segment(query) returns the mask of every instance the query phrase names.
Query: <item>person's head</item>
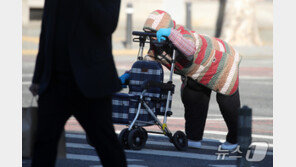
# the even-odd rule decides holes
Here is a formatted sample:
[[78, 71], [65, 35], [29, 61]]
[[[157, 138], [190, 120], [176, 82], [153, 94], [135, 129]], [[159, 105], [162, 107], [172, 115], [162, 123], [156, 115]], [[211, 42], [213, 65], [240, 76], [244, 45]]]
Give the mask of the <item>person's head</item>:
[[160, 10], [156, 10], [152, 12], [151, 12], [146, 20], [145, 25], [144, 23], [143, 30], [146, 32], [152, 32], [156, 33], [160, 28], [175, 28], [176, 24], [175, 22], [167, 12]]
[[[184, 37], [185, 38], [187, 38], [191, 40], [195, 40], [195, 36], [194, 38], [193, 32], [180, 25], [177, 25], [176, 22], [172, 19], [171, 15], [164, 11], [160, 10], [156, 10], [152, 12], [151, 12], [146, 20], [142, 29], [146, 32], [156, 33], [159, 29], [164, 28], [171, 28], [176, 30], [180, 32]], [[171, 59], [171, 55], [168, 54], [171, 53], [170, 48], [164, 47], [158, 47], [157, 45], [150, 43], [150, 48], [148, 54], [152, 56], [155, 56], [153, 57], [158, 59], [159, 55], [165, 56], [169, 61]], [[161, 58], [162, 64], [169, 64], [167, 61]], [[181, 53], [177, 50], [176, 55], [178, 55]]]
[[[146, 32], [155, 33], [161, 28], [175, 28], [176, 25], [175, 22], [167, 12], [160, 10], [154, 10], [154, 11], [150, 13], [144, 24], [143, 29]], [[152, 37], [152, 39], [156, 40], [156, 37]]]

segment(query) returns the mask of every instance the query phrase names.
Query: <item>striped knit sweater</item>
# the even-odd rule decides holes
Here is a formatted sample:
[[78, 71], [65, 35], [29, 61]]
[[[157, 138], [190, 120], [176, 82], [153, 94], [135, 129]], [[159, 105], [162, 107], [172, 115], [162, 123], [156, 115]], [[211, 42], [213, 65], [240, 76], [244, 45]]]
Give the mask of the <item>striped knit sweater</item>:
[[[234, 94], [238, 88], [239, 82], [239, 66], [241, 59], [241, 57], [235, 49], [223, 40], [205, 35], [198, 34], [194, 31], [190, 31], [182, 26], [178, 25], [171, 19], [170, 15], [163, 11], [157, 10], [150, 14], [144, 26], [144, 31], [156, 31], [162, 28], [172, 28], [171, 34], [169, 38], [177, 48], [181, 51], [181, 55], [178, 55], [176, 66], [185, 75], [192, 78], [197, 82], [221, 94], [230, 95]], [[162, 64], [169, 68], [170, 66], [166, 61], [161, 61]], [[195, 48], [190, 46], [190, 41], [195, 44]], [[152, 55], [156, 57], [159, 55]]]
[[204, 35], [199, 34], [197, 41], [198, 41], [197, 50], [194, 55], [194, 62], [190, 68], [186, 69], [186, 75], [192, 78], [201, 84], [217, 92], [227, 95], [231, 95], [236, 92], [239, 82], [239, 66], [241, 59], [241, 57], [236, 50], [232, 48], [229, 44], [222, 40]]

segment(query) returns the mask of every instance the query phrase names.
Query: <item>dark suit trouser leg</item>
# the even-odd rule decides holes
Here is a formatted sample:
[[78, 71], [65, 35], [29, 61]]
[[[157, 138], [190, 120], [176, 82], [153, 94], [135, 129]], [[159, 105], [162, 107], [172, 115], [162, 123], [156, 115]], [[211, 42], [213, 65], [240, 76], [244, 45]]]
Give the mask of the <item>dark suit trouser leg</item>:
[[37, 141], [35, 144], [35, 152], [32, 163], [32, 167], [53, 167], [55, 163], [57, 152], [57, 147], [59, 138], [64, 127], [65, 123], [70, 116], [74, 115], [85, 130], [92, 142], [96, 146], [96, 150], [104, 167], [114, 166], [119, 167], [125, 167], [126, 163], [125, 154], [117, 138], [112, 122], [112, 118], [111, 116], [112, 112], [111, 97], [105, 97], [92, 99], [84, 97], [72, 78], [67, 78], [67, 76], [62, 76], [58, 79], [53, 81], [47, 91], [39, 97], [39, 120], [37, 136]]
[[101, 162], [104, 167], [127, 167], [126, 159], [124, 151], [119, 142], [116, 134], [114, 128], [112, 120], [112, 102], [111, 96], [107, 96], [99, 98], [88, 98], [84, 97], [78, 88], [76, 84], [72, 84], [69, 86], [70, 90], [69, 95], [71, 98], [71, 102], [70, 109], [75, 117], [79, 122], [86, 132], [89, 138], [94, 145], [97, 153], [100, 158]]
[[198, 90], [194, 90], [187, 86], [185, 86], [182, 90], [181, 97], [185, 110], [185, 130], [188, 139], [197, 141], [202, 140], [203, 135], [207, 116], [210, 98], [211, 92], [211, 90], [207, 88], [200, 86], [199, 85]]
[[57, 153], [57, 147], [60, 136], [64, 128], [65, 123], [70, 116], [70, 114], [67, 109], [67, 101], [65, 89], [60, 86], [53, 85], [51, 84], [47, 91], [40, 95], [38, 101], [39, 110], [38, 111], [38, 115], [37, 130], [36, 139], [34, 145], [33, 155], [32, 162], [32, 167], [54, 167]]
[[226, 141], [227, 141], [234, 144], [235, 143], [237, 143], [237, 139], [238, 121], [238, 110], [240, 107], [240, 100], [239, 91], [237, 90], [233, 95], [229, 96], [217, 93], [216, 98], [219, 105], [220, 110], [223, 117], [226, 123], [228, 129], [228, 133], [226, 137]]
[[123, 167], [127, 166], [125, 154], [119, 142], [113, 126], [112, 119], [112, 106], [111, 97], [105, 97], [103, 98], [91, 99], [85, 100], [82, 104], [84, 104], [76, 107], [80, 110], [75, 111], [74, 115], [79, 122], [82, 126], [88, 135], [90, 140], [93, 144], [100, 158], [101, 162], [104, 167]]

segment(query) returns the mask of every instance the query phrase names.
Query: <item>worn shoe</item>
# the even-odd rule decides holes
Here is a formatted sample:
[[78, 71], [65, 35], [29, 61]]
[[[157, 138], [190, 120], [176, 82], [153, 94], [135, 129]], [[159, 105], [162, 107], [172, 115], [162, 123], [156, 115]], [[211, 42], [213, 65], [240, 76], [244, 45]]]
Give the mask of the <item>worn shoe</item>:
[[188, 140], [188, 147], [195, 148], [201, 148], [201, 141], [198, 141]]
[[235, 150], [233, 149], [237, 148], [238, 144], [233, 144], [226, 141], [227, 142], [225, 142], [221, 145], [221, 149], [224, 150]]

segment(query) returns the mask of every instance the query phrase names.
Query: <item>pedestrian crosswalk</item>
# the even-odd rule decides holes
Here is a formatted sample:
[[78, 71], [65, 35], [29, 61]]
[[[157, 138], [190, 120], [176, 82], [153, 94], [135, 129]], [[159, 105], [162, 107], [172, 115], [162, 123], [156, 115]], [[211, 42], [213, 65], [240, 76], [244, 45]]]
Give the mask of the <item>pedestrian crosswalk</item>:
[[[125, 150], [127, 159], [128, 167], [156, 167], [160, 166], [165, 167], [184, 167], [190, 166], [197, 167], [201, 166], [232, 167], [236, 166], [237, 158], [236, 156], [230, 156], [230, 151], [226, 154], [219, 152], [219, 145], [224, 141], [215, 139], [203, 139], [201, 149], [194, 149], [190, 148], [186, 151], [179, 151], [175, 148], [173, 144], [169, 142], [168, 138], [166, 136], [153, 134], [149, 134], [148, 139], [144, 148], [140, 150]], [[94, 148], [87, 143], [85, 133], [81, 132], [74, 132], [66, 131], [65, 137], [66, 137], [66, 159], [59, 159], [56, 164], [56, 167], [67, 167], [71, 166], [76, 167], [102, 167], [100, 160]], [[252, 164], [252, 166], [260, 166], [267, 167], [272, 166], [273, 153], [272, 148], [269, 148], [265, 157], [261, 162], [257, 162]], [[29, 160], [23, 160], [23, 167], [29, 167], [30, 164]], [[224, 159], [218, 158], [219, 154], [221, 158], [221, 156], [225, 155]]]
[[[227, 156], [222, 160], [217, 159], [217, 155], [219, 146], [222, 142], [220, 140], [210, 139], [204, 139], [202, 149], [190, 149], [190, 148], [186, 151], [181, 152], [176, 149], [173, 144], [169, 142], [168, 138], [164, 136], [156, 135], [149, 134], [149, 137], [146, 143], [146, 146], [141, 150], [125, 150], [127, 156], [127, 160], [129, 167], [133, 166], [134, 167], [138, 166], [139, 167], [146, 166], [144, 165], [152, 166], [156, 165], [160, 161], [170, 161], [174, 160], [177, 162], [172, 162], [170, 166], [171, 167], [178, 164], [182, 166], [182, 162], [192, 162], [193, 167], [195, 163], [201, 162], [205, 163], [206, 161], [207, 166], [214, 165], [218, 166], [221, 164], [235, 165], [237, 158], [227, 157]], [[96, 163], [100, 163], [100, 160], [97, 155], [94, 148], [86, 142], [86, 137], [84, 133], [66, 133], [66, 142], [67, 154], [66, 156], [68, 160], [75, 160], [91, 164]], [[273, 151], [268, 151], [266, 156], [270, 156], [272, 159]], [[88, 167], [100, 167], [98, 166], [90, 165]]]
[[[236, 166], [237, 158], [236, 156], [230, 156], [231, 152], [224, 153], [219, 150], [219, 145], [225, 140], [221, 140], [226, 136], [217, 135], [210, 138], [205, 137], [202, 142], [202, 148], [198, 149], [188, 148], [188, 151], [178, 151], [173, 144], [169, 142], [169, 140], [166, 136], [157, 134], [149, 134], [148, 139], [144, 148], [140, 150], [125, 150], [127, 158], [128, 167], [156, 167], [160, 166], [164, 167], [197, 166], [203, 166], [231, 167]], [[65, 138], [66, 136], [66, 159], [58, 159], [56, 167], [67, 167], [71, 166], [76, 167], [101, 167], [99, 158], [94, 148], [87, 143], [85, 133], [80, 131], [66, 131]], [[253, 166], [267, 167], [272, 166], [273, 161], [273, 147], [271, 143], [268, 147], [267, 152], [256, 150], [256, 154], [264, 154], [265, 158], [259, 162], [255, 162]], [[260, 142], [256, 142], [256, 136], [253, 136], [253, 141], [257, 143], [256, 147], [262, 147], [268, 142], [260, 144]], [[30, 160], [23, 160], [23, 167], [30, 167]], [[117, 129], [117, 134], [121, 131]], [[223, 159], [220, 157], [224, 155]], [[250, 156], [254, 156], [254, 153]]]

